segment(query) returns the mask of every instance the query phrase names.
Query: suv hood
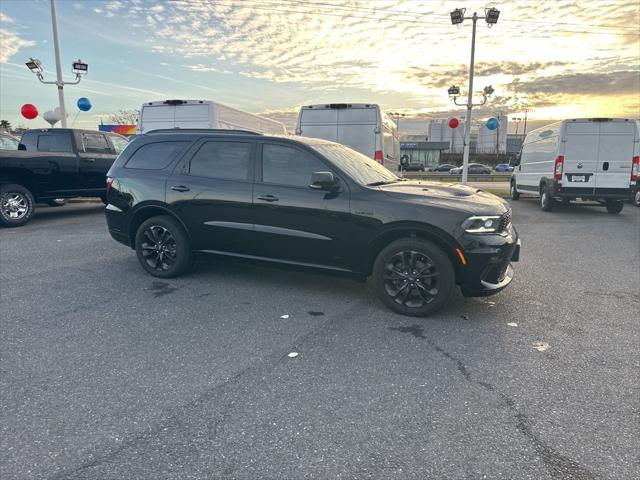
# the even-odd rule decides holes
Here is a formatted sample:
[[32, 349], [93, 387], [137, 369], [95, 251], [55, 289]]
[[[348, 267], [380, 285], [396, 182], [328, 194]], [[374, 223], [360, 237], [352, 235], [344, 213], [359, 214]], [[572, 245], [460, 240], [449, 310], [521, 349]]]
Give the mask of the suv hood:
[[475, 187], [468, 186], [461, 184], [445, 184], [437, 182], [417, 181], [404, 181], [377, 187], [380, 191], [393, 197], [413, 202], [439, 206], [467, 211], [472, 214], [500, 215], [510, 209], [508, 203], [499, 197]]

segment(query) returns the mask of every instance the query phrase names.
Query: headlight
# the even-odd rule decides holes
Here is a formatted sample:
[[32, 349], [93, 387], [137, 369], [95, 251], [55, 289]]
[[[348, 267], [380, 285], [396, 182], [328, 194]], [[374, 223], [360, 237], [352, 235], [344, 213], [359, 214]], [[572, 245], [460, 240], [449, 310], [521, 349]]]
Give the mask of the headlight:
[[498, 231], [501, 216], [473, 216], [466, 219], [462, 224], [462, 228], [469, 233], [494, 233]]

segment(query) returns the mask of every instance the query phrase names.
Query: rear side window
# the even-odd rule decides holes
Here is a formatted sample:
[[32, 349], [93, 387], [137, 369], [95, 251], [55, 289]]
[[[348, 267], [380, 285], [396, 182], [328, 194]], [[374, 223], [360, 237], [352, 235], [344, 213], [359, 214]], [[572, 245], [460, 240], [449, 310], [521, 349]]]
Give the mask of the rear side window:
[[114, 135], [110, 135], [109, 137], [114, 147], [116, 154], [118, 154], [122, 152], [128, 144], [128, 141], [124, 138]]
[[136, 150], [126, 163], [125, 168], [131, 169], [154, 170], [161, 170], [167, 167], [176, 157], [189, 143], [184, 141], [176, 142], [159, 142], [144, 145]]
[[100, 153], [107, 154], [112, 153], [111, 148], [103, 134], [92, 134], [84, 133], [82, 136], [83, 147], [85, 152], [90, 153]]
[[248, 180], [251, 160], [251, 143], [219, 141], [211, 141], [203, 143], [190, 162], [189, 175], [232, 180]]
[[39, 134], [37, 137], [37, 151], [44, 152], [72, 152], [71, 139], [70, 135], [65, 132], [51, 132], [44, 134]]
[[308, 187], [312, 173], [316, 172], [329, 170], [323, 163], [311, 155], [307, 153], [291, 147], [278, 145], [264, 144], [262, 151], [262, 166], [263, 182], [298, 187]]

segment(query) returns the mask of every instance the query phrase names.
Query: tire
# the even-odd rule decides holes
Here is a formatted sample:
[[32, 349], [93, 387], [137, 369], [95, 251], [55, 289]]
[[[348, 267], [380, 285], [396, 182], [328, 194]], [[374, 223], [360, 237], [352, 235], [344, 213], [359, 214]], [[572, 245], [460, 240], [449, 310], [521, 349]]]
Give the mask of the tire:
[[517, 193], [516, 185], [515, 181], [512, 180], [511, 182], [510, 189], [510, 198], [515, 201], [518, 201], [520, 197], [520, 193], [518, 191]]
[[34, 210], [34, 198], [28, 189], [20, 185], [14, 184], [8, 184], [0, 186], [0, 224], [6, 227], [16, 227], [25, 225], [29, 221], [33, 214]]
[[160, 278], [174, 278], [183, 274], [193, 265], [193, 257], [188, 237], [182, 226], [173, 218], [169, 216], [157, 216], [144, 221], [139, 227], [136, 234], [135, 243], [136, 254], [141, 265], [150, 275]]
[[608, 200], [605, 204], [606, 209], [608, 213], [613, 214], [618, 214], [622, 211], [624, 204], [622, 200]]
[[[372, 278], [374, 287], [378, 296], [385, 305], [394, 312], [405, 315], [422, 317], [434, 313], [448, 303], [455, 287], [455, 273], [451, 261], [442, 250], [430, 242], [415, 238], [404, 238], [392, 242], [379, 253], [374, 263]], [[423, 272], [414, 276], [413, 272]]]
[[57, 198], [59, 199], [54, 199], [48, 200], [44, 203], [52, 207], [59, 207], [63, 206], [67, 204], [68, 200], [63, 198]]
[[640, 207], [640, 190], [639, 188], [635, 195], [633, 200], [633, 204], [638, 207]]
[[540, 192], [540, 206], [542, 211], [549, 212], [553, 210], [554, 200], [549, 189], [546, 185], [542, 185]]

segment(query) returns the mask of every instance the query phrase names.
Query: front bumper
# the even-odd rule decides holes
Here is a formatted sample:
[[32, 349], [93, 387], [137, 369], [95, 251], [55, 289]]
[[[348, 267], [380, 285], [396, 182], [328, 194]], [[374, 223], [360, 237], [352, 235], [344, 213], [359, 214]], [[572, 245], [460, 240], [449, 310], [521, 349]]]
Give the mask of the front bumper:
[[462, 269], [460, 277], [460, 287], [463, 295], [468, 297], [493, 295], [507, 287], [513, 279], [515, 273], [511, 262], [518, 262], [520, 254], [521, 243], [514, 228], [512, 227], [508, 235], [484, 235], [472, 240], [470, 248], [465, 249], [464, 253], [467, 263]]

